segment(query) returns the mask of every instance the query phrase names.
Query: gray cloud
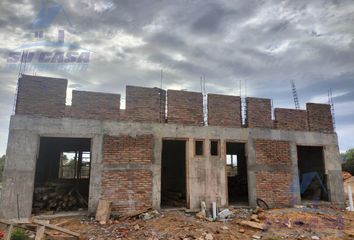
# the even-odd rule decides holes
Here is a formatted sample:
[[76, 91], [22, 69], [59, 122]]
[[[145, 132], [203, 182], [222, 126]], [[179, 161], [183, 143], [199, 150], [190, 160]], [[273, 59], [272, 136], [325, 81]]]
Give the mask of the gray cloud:
[[[139, 0], [122, 1], [104, 0], [59, 1], [63, 6], [72, 24], [70, 27], [63, 19], [57, 19], [53, 27], [61, 26], [65, 28], [67, 41], [77, 43], [93, 52], [88, 71], [79, 73], [59, 72], [36, 72], [39, 74], [69, 78], [69, 87], [85, 90], [125, 93], [125, 85], [160, 86], [160, 69], [164, 71], [163, 87], [200, 91], [199, 77], [204, 75], [207, 82], [207, 91], [212, 92], [230, 94], [239, 94], [239, 81], [243, 81], [243, 94], [246, 93], [245, 81], [247, 83], [247, 95], [272, 98], [276, 107], [294, 107], [290, 87], [290, 80], [295, 80], [297, 86], [302, 107], [309, 101], [327, 102], [327, 90], [332, 88], [336, 105], [337, 127], [342, 151], [351, 146], [346, 142], [353, 142], [354, 138], [343, 129], [354, 129], [354, 117], [347, 108], [354, 100], [354, 29], [352, 25], [354, 18], [354, 5], [352, 0], [277, 1], [183, 0], [178, 1], [162, 0], [157, 1]], [[12, 110], [13, 99], [18, 71], [6, 69], [6, 56], [10, 50], [22, 44], [33, 41], [33, 34], [28, 27], [40, 8], [41, 1], [28, 0], [16, 1], [5, 0], [0, 2], [0, 39], [2, 43], [0, 54], [1, 107], [0, 116], [0, 155], [6, 147], [8, 121]]]

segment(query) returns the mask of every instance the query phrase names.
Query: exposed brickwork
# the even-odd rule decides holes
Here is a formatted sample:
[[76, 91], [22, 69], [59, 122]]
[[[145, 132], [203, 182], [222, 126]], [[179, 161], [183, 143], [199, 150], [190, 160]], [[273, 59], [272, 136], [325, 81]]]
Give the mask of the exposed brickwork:
[[256, 139], [258, 140], [254, 140], [256, 155], [256, 163], [259, 164], [266, 164], [271, 165], [284, 164], [291, 165], [290, 152], [290, 147], [289, 142], [285, 141], [270, 140], [262, 139]]
[[18, 92], [16, 105], [16, 109], [15, 113], [23, 115], [36, 115], [50, 117], [63, 117], [65, 113], [66, 90], [67, 86], [67, 79], [42, 77], [34, 76], [23, 75], [19, 79]]
[[275, 120], [275, 128], [285, 130], [304, 131], [308, 131], [309, 127], [308, 128], [307, 111], [305, 110], [288, 109], [280, 108], [275, 108], [274, 112]]
[[152, 206], [152, 175], [150, 170], [139, 170], [110, 171], [104, 171], [102, 175], [102, 198], [104, 199], [111, 200], [113, 203], [112, 210], [121, 214], [127, 214], [131, 212], [142, 210]]
[[131, 86], [126, 86], [126, 110], [124, 115], [126, 120], [138, 121], [151, 122], [163, 122], [165, 121], [164, 117], [165, 113], [165, 100], [166, 92], [158, 88], [150, 88]]
[[331, 133], [334, 131], [333, 126], [333, 122], [332, 118], [330, 105], [326, 104], [307, 103], [306, 106], [308, 114], [309, 129], [310, 131], [327, 132]]
[[257, 171], [256, 174], [256, 194], [257, 198], [261, 198], [263, 200], [271, 207], [277, 207], [288, 206], [292, 205], [292, 196], [291, 189], [292, 177], [291, 173], [283, 171], [272, 172], [266, 171]]
[[103, 143], [103, 162], [106, 163], [151, 163], [153, 158], [153, 135], [141, 135], [134, 137], [124, 135], [118, 136], [111, 136], [105, 135]]
[[167, 90], [168, 108], [168, 123], [172, 123], [190, 125], [203, 125], [203, 97], [201, 93], [195, 92], [182, 91], [172, 90]]
[[[131, 86], [126, 87], [126, 110], [120, 110], [120, 95], [103, 93], [79, 91], [73, 91], [72, 106], [65, 106], [66, 96], [67, 80], [65, 79], [23, 75], [19, 80], [18, 92], [15, 113], [21, 115], [34, 115], [59, 118], [64, 117], [121, 121], [166, 122], [178, 124], [203, 126], [203, 97], [201, 93], [184, 91], [168, 90], [168, 115], [166, 120], [166, 91], [156, 88], [150, 88]], [[307, 103], [307, 110], [300, 110], [279, 108], [275, 109], [275, 120], [272, 120], [271, 107], [271, 100], [260, 98], [246, 98], [246, 126], [250, 128], [274, 128], [283, 130], [304, 131], [312, 131], [328, 133], [334, 133], [330, 104], [323, 104]], [[214, 126], [234, 127], [238, 128], [242, 126], [241, 101], [239, 97], [214, 94], [208, 94], [208, 119], [209, 125]]]
[[73, 91], [72, 96], [72, 105], [70, 109], [70, 117], [78, 118], [95, 119], [102, 119], [117, 120], [119, 119], [120, 103], [120, 94], [111, 94], [94, 92], [78, 91]]
[[269, 99], [257, 98], [246, 98], [247, 109], [246, 114], [246, 123], [248, 127], [253, 128], [272, 128], [273, 126], [272, 118], [271, 113], [271, 100]]
[[240, 128], [242, 124], [241, 117], [241, 98], [236, 96], [231, 96], [215, 94], [208, 94], [208, 125], [220, 126], [231, 127], [235, 127]]

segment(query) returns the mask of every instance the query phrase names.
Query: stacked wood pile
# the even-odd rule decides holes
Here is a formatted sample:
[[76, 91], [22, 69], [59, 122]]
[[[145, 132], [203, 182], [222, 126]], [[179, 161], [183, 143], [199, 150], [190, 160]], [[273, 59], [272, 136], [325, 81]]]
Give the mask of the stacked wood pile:
[[56, 184], [50, 184], [49, 186], [37, 187], [34, 192], [34, 199], [33, 210], [35, 214], [42, 212], [49, 211], [59, 212], [60, 211], [73, 211], [82, 209], [87, 207], [87, 202], [82, 196], [77, 189], [72, 186]]
[[179, 192], [165, 191], [167, 192], [163, 192], [162, 196], [162, 204], [166, 206], [180, 207], [184, 207], [186, 206], [186, 202], [184, 194]]

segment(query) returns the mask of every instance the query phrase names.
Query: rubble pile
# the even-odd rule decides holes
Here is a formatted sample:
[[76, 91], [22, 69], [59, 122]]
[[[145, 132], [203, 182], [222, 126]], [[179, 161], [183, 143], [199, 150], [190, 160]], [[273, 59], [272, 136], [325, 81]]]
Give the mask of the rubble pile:
[[292, 208], [265, 210], [260, 208], [252, 209], [220, 209], [216, 219], [210, 219], [209, 212], [210, 209], [206, 209], [206, 218], [197, 218], [196, 214], [188, 213], [181, 211], [163, 211], [149, 210], [132, 215], [126, 216], [113, 215], [106, 224], [102, 224], [93, 217], [87, 217], [83, 219], [78, 218], [68, 222], [65, 219], [66, 225], [61, 225], [73, 231], [80, 232], [87, 239], [93, 240], [114, 239], [118, 240], [129, 239], [137, 239], [158, 240], [167, 239], [190, 240], [246, 239], [254, 240], [259, 239], [269, 240], [272, 239], [301, 239], [306, 240], [315, 239], [326, 240], [352, 239], [354, 235], [353, 231], [354, 227], [354, 216], [352, 213], [338, 209], [330, 208], [326, 209], [320, 208], [311, 208], [304, 206]]

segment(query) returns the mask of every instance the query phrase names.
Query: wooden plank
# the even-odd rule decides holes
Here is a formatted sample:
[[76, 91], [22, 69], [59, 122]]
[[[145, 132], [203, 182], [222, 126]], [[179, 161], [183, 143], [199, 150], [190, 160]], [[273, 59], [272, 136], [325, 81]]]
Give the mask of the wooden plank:
[[96, 213], [96, 220], [100, 222], [98, 223], [105, 224], [106, 224], [109, 219], [111, 212], [111, 210], [112, 202], [107, 200], [100, 199], [98, 205]]
[[247, 226], [253, 228], [261, 230], [264, 230], [265, 229], [265, 225], [260, 223], [249, 221], [244, 220], [239, 223], [239, 224], [243, 226]]
[[13, 225], [11, 224], [7, 226], [5, 233], [4, 240], [10, 240], [11, 238], [12, 231], [13, 229]]
[[122, 220], [127, 220], [127, 219], [135, 217], [139, 215], [147, 212], [151, 210], [153, 208], [149, 207], [151, 208], [147, 208], [139, 211], [135, 211], [128, 214], [120, 218]]
[[51, 229], [68, 234], [69, 235], [74, 236], [78, 238], [80, 238], [81, 235], [80, 234], [69, 230], [61, 227], [50, 224], [47, 223], [42, 221], [33, 219], [32, 222], [37, 224], [40, 225], [45, 226], [47, 228]]
[[0, 219], [0, 223], [2, 224], [9, 225], [13, 224], [9, 221], [4, 219]]
[[37, 226], [36, 237], [35, 235], [35, 240], [44, 240], [45, 238], [45, 226]]

